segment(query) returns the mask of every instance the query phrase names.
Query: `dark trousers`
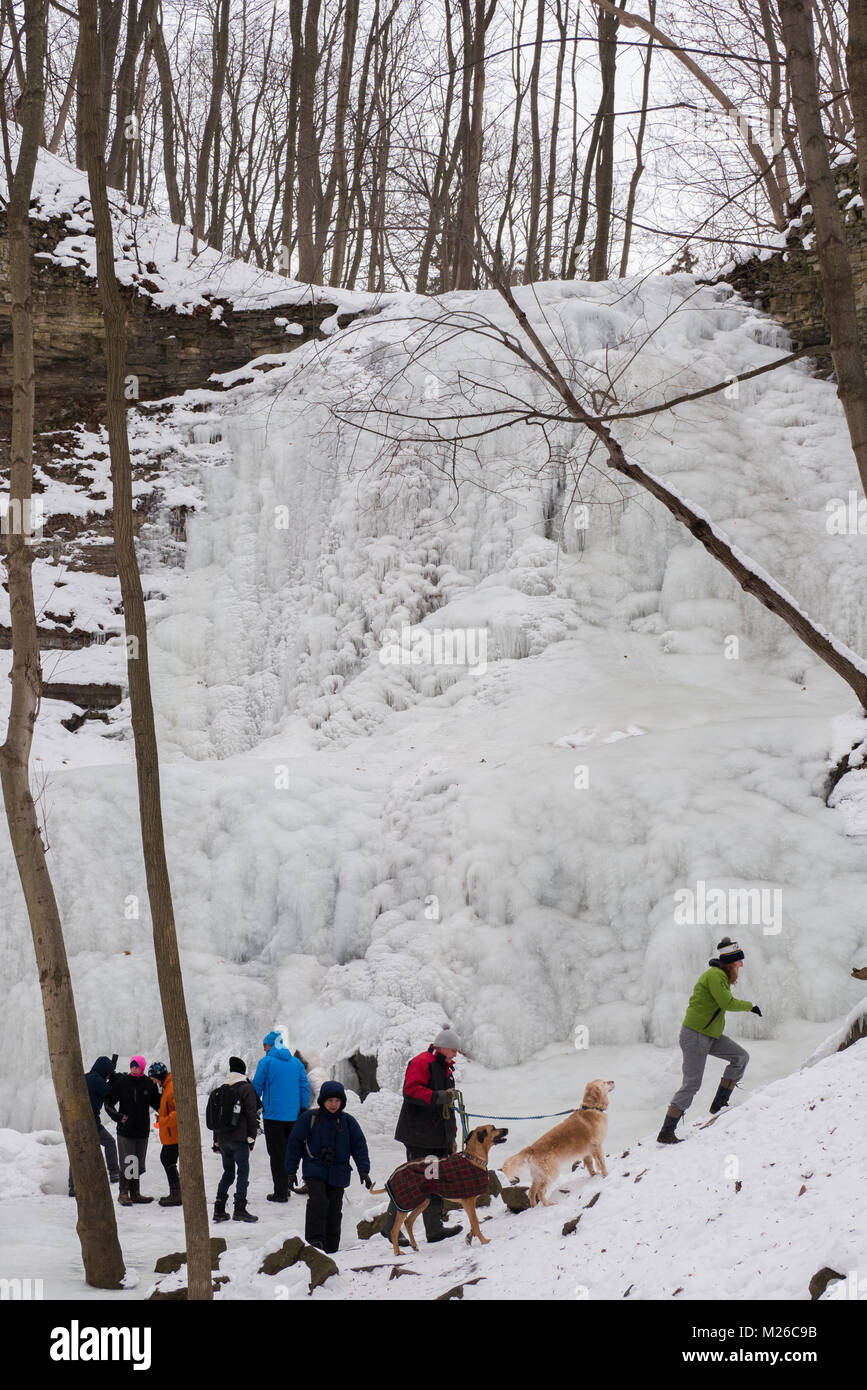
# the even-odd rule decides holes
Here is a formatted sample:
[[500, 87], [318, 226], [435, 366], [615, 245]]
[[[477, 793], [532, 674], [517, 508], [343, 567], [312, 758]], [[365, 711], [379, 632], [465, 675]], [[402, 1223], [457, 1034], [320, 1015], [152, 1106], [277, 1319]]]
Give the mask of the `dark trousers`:
[[178, 1144], [163, 1145], [160, 1154], [160, 1161], [165, 1170], [166, 1175], [170, 1188], [174, 1185], [179, 1185], [178, 1160]]
[[[117, 1146], [114, 1138], [102, 1124], [97, 1125], [100, 1145], [103, 1149], [107, 1168], [110, 1175], [117, 1177], [119, 1171]], [[68, 1176], [68, 1189], [71, 1196], [75, 1196], [71, 1167]]]
[[307, 1204], [305, 1224], [305, 1238], [307, 1243], [330, 1254], [339, 1250], [342, 1216], [343, 1188], [329, 1184], [325, 1180], [306, 1178], [305, 1182], [309, 1194]]
[[289, 1198], [288, 1178], [285, 1164], [288, 1139], [296, 1120], [272, 1120], [264, 1119], [263, 1123], [266, 1145], [269, 1156], [275, 1195], [280, 1198]]
[[223, 1164], [223, 1174], [218, 1185], [217, 1196], [218, 1200], [225, 1200], [237, 1175], [237, 1182], [235, 1193], [235, 1202], [246, 1200], [248, 1187], [250, 1150], [247, 1140], [223, 1142], [220, 1147]]
[[[443, 1199], [438, 1196], [432, 1196], [422, 1215], [427, 1239], [436, 1234], [443, 1228]], [[442, 1158], [450, 1157], [451, 1149], [418, 1148], [406, 1146], [407, 1161], [419, 1160], [431, 1156]]]

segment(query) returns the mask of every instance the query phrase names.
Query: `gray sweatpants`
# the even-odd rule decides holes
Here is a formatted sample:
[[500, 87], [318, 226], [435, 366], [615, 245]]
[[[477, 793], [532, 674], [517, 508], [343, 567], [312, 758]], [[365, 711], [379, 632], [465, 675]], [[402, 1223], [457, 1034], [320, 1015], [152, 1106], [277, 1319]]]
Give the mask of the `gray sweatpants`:
[[127, 1180], [138, 1180], [145, 1171], [146, 1165], [146, 1157], [149, 1135], [137, 1139], [118, 1135], [117, 1141], [120, 1172], [122, 1177]]
[[709, 1055], [726, 1060], [728, 1064], [721, 1079], [736, 1082], [742, 1078], [750, 1056], [743, 1047], [724, 1035], [715, 1039], [682, 1025], [679, 1038], [683, 1062], [683, 1072], [681, 1085], [670, 1104], [683, 1112], [688, 1108], [701, 1085], [706, 1062]]

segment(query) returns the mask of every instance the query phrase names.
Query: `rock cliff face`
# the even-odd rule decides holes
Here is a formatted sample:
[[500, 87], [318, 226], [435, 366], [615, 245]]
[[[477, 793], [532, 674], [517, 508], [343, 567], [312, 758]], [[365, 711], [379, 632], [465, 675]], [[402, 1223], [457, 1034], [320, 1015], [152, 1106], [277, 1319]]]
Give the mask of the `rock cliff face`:
[[[827, 345], [830, 337], [825, 320], [812, 210], [804, 193], [794, 205], [794, 218], [785, 235], [785, 247], [773, 252], [767, 252], [741, 263], [721, 277], [749, 301], [754, 302], [781, 322], [791, 336], [795, 348]], [[858, 177], [856, 165], [850, 162], [836, 166], [835, 174], [852, 269], [862, 342], [867, 345], [867, 224], [858, 191]], [[826, 358], [830, 370], [830, 360], [826, 347], [824, 352], [817, 351], [817, 357]]]
[[[37, 510], [44, 503], [44, 522], [34, 521], [33, 561], [49, 563], [61, 573], [85, 572], [108, 579], [112, 591], [117, 574], [113, 543], [107, 441], [100, 434], [105, 402], [104, 330], [95, 279], [89, 272], [89, 207], [77, 188], [75, 197], [55, 215], [37, 200], [33, 210], [36, 436], [34, 448], [34, 497]], [[275, 276], [227, 260], [202, 271], [186, 246], [178, 257], [175, 247], [188, 233], [163, 226], [161, 266], [139, 249], [135, 217], [115, 208], [122, 293], [127, 303], [127, 378], [129, 407], [160, 414], [160, 409], [146, 404], [199, 388], [222, 389], [211, 377], [253, 364], [252, 370], [268, 370], [268, 358], [282, 355], [330, 329], [346, 326], [356, 314], [339, 293], [333, 299], [286, 281], [284, 306], [282, 284]], [[136, 530], [155, 520], [177, 551], [183, 551], [188, 505], [168, 506], [164, 494], [173, 463], [147, 449], [133, 449]], [[77, 651], [109, 640], [105, 620], [83, 622], [74, 604], [65, 612], [60, 578], [51, 604], [39, 616], [39, 639], [42, 650]], [[0, 493], [8, 488], [12, 339], [5, 218], [0, 210]], [[81, 712], [63, 723], [73, 734], [85, 719], [102, 718], [123, 700], [123, 689], [113, 682], [45, 682], [42, 696], [76, 705]], [[0, 650], [10, 647], [10, 627], [0, 615]], [[180, 281], [190, 287], [172, 303], [171, 287]], [[114, 603], [112, 631], [121, 632], [120, 606]], [[0, 528], [0, 559], [5, 548], [6, 503]], [[82, 176], [61, 169], [60, 184]], [[173, 254], [185, 268], [167, 264]], [[183, 555], [174, 554], [171, 563], [183, 563]]]
[[[229, 300], [212, 296], [186, 314], [158, 307], [147, 291], [158, 288], [150, 276], [157, 271], [152, 261], [142, 264], [138, 287], [121, 286], [128, 308], [128, 367], [131, 403], [158, 399], [206, 385], [211, 374], [231, 371], [265, 354], [284, 353], [321, 334], [321, 323], [337, 313], [338, 305], [324, 301], [292, 303], [289, 313], [296, 331], [288, 337], [278, 308], [237, 310]], [[95, 282], [80, 265], [52, 258], [54, 251], [70, 232], [65, 218], [33, 223], [35, 259], [33, 298], [35, 320], [36, 408], [39, 429], [57, 429], [79, 422], [92, 425], [100, 420], [104, 403], [104, 331]], [[0, 436], [8, 435], [11, 406], [11, 317], [8, 286], [8, 255], [4, 219], [0, 213]], [[337, 316], [338, 327], [351, 320], [351, 313]]]

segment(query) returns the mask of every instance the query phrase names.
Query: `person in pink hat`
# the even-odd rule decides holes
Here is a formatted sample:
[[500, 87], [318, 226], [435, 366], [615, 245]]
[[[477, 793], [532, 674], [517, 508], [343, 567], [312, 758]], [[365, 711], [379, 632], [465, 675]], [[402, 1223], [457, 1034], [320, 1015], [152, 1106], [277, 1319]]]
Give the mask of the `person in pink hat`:
[[147, 1148], [151, 1125], [150, 1109], [160, 1111], [160, 1091], [154, 1080], [146, 1074], [146, 1058], [136, 1054], [130, 1058], [128, 1073], [116, 1074], [111, 1084], [107, 1100], [116, 1107], [120, 1117], [117, 1126], [119, 1166], [120, 1170], [118, 1203], [125, 1206], [149, 1203], [154, 1199], [140, 1194], [140, 1179], [145, 1170]]

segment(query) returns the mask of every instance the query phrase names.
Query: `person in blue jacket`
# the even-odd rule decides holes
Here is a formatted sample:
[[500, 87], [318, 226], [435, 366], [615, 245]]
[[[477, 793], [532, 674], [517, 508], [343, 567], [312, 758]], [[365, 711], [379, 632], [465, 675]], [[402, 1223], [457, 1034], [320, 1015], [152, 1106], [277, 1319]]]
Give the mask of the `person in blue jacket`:
[[372, 1186], [369, 1156], [365, 1137], [357, 1121], [345, 1111], [347, 1100], [344, 1088], [338, 1081], [327, 1081], [320, 1088], [317, 1109], [305, 1113], [293, 1127], [287, 1147], [285, 1161], [288, 1184], [296, 1186], [298, 1163], [302, 1162], [302, 1174], [309, 1193], [305, 1223], [305, 1238], [307, 1243], [330, 1254], [339, 1250], [343, 1195], [351, 1180], [350, 1158], [355, 1162], [361, 1181], [369, 1190]]
[[263, 1105], [263, 1125], [274, 1189], [266, 1200], [283, 1203], [288, 1202], [289, 1194], [285, 1164], [287, 1142], [296, 1118], [309, 1107], [310, 1093], [306, 1071], [302, 1063], [287, 1047], [280, 1033], [271, 1030], [263, 1040], [265, 1054], [258, 1064], [253, 1080], [253, 1086]]

